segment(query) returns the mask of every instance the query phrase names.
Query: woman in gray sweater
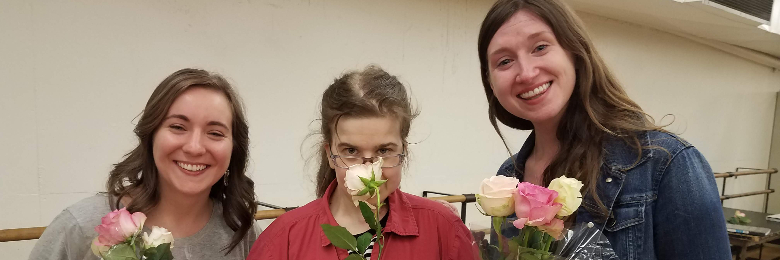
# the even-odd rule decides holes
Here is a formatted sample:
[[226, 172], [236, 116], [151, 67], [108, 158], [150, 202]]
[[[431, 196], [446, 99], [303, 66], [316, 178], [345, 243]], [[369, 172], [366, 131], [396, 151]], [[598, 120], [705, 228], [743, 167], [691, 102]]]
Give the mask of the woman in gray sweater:
[[144, 227], [159, 226], [167, 229], [175, 236], [172, 251], [174, 259], [245, 259], [258, 233], [255, 229], [253, 216], [256, 211], [254, 183], [245, 173], [248, 157], [248, 127], [240, 98], [228, 82], [219, 75], [196, 69], [182, 69], [164, 79], [151, 95], [134, 130], [140, 143], [111, 170], [107, 183], [107, 191], [85, 199], [63, 210], [49, 225], [32, 251], [29, 259], [99, 259], [90, 250], [93, 239], [98, 236], [95, 230], [102, 217], [113, 210], [126, 207], [129, 212], [143, 212], [147, 217]]

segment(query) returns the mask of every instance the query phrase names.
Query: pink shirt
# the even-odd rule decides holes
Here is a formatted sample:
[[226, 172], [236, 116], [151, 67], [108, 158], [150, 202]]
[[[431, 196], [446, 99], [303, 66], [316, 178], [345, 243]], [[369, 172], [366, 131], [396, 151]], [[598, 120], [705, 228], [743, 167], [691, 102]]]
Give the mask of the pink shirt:
[[[459, 218], [442, 204], [397, 190], [388, 196], [389, 214], [387, 225], [383, 230], [385, 240], [382, 255], [383, 260], [404, 259], [426, 260], [430, 259], [465, 260], [479, 259], [477, 248], [470, 231]], [[248, 260], [275, 260], [298, 259], [312, 260], [325, 259], [346, 259], [347, 251], [331, 245], [321, 228], [321, 224], [338, 225], [329, 208], [329, 199], [336, 188], [337, 182], [333, 181], [323, 197], [282, 215], [278, 218], [264, 231], [260, 235], [249, 253]], [[379, 252], [376, 244], [371, 259], [377, 259]]]

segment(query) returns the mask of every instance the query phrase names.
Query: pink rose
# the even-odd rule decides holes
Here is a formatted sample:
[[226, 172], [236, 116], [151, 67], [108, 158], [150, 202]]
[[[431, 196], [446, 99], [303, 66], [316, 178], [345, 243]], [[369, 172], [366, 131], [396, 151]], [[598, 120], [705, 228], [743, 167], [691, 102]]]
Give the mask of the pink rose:
[[555, 240], [559, 240], [561, 239], [561, 235], [564, 227], [564, 223], [562, 219], [553, 218], [550, 222], [544, 225], [536, 227], [539, 229], [539, 230], [548, 234], [554, 238]]
[[517, 228], [522, 229], [525, 225], [532, 226], [540, 226], [545, 225], [551, 222], [562, 208], [562, 204], [553, 202], [558, 195], [558, 192], [526, 182], [523, 182], [518, 185], [515, 195], [515, 212], [518, 218], [513, 223]]
[[124, 208], [109, 213], [101, 219], [102, 223], [94, 228], [98, 235], [98, 239], [93, 242], [96, 246], [109, 246], [121, 243], [132, 236], [142, 228], [147, 217], [142, 213], [138, 212], [131, 214]]

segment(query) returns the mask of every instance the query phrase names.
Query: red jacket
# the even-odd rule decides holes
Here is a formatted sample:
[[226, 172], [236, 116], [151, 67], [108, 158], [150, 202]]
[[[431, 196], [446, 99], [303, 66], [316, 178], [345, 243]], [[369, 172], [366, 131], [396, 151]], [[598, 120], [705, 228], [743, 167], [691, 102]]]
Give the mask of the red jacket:
[[[397, 190], [388, 196], [389, 214], [386, 227], [382, 230], [385, 241], [381, 259], [393, 260], [400, 259], [429, 260], [427, 259], [468, 260], [479, 259], [477, 249], [469, 230], [460, 219], [442, 204]], [[346, 259], [347, 251], [331, 245], [321, 228], [321, 224], [338, 225], [329, 208], [329, 200], [338, 182], [333, 181], [323, 197], [282, 215], [260, 234], [249, 253], [248, 260], [285, 260], [289, 259], [322, 260]], [[378, 246], [372, 255], [372, 259], [378, 259]]]

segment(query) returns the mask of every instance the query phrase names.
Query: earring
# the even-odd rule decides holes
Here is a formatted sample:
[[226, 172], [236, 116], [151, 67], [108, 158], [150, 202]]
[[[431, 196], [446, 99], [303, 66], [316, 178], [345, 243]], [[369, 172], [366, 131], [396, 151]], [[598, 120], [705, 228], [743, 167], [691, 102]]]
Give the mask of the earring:
[[228, 185], [228, 177], [230, 173], [230, 172], [231, 171], [227, 170], [224, 175], [223, 180], [224, 186], [227, 187]]

